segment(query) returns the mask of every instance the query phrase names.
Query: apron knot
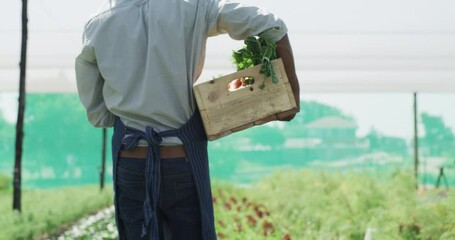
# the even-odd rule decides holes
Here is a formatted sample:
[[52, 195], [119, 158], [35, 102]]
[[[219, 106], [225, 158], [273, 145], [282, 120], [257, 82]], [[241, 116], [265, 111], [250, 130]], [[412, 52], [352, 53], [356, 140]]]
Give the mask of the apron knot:
[[146, 137], [149, 144], [155, 145], [159, 145], [161, 144], [163, 140], [161, 135], [159, 134], [161, 133], [156, 132], [153, 127], [146, 127]]

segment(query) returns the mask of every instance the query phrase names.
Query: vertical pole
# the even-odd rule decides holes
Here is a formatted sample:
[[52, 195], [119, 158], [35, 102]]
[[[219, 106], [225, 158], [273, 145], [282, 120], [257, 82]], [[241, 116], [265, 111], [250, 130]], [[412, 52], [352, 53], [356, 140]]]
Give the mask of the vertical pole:
[[100, 173], [100, 190], [103, 190], [104, 188], [105, 176], [105, 172], [106, 154], [106, 147], [107, 129], [105, 128], [103, 128], [102, 135], [102, 163]]
[[418, 113], [417, 96], [417, 92], [414, 92], [414, 173], [416, 184], [416, 189], [418, 189], [419, 185], [418, 175], [419, 159], [419, 153], [418, 146], [419, 148], [418, 141]]
[[20, 70], [19, 93], [18, 115], [17, 119], [16, 130], [15, 155], [15, 159], [13, 179], [13, 210], [21, 212], [21, 168], [22, 156], [23, 136], [25, 105], [25, 99], [26, 95], [25, 91], [26, 75], [26, 64], [28, 32], [28, 13], [27, 8], [28, 4], [27, 0], [22, 0], [22, 36], [21, 51]]

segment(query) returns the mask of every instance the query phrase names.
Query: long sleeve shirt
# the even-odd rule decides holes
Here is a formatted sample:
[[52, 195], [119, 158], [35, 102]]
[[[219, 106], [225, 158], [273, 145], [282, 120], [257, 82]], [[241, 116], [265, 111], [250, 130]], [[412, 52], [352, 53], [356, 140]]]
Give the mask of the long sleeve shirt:
[[[284, 22], [276, 16], [257, 7], [226, 1], [208, 0], [110, 0], [102, 10], [89, 20], [84, 29], [82, 51], [76, 59], [75, 67], [78, 93], [81, 101], [86, 109], [88, 119], [95, 127], [111, 127], [114, 122], [114, 116], [118, 116], [126, 126], [142, 130], [147, 126], [152, 126], [159, 131], [179, 128], [191, 117], [196, 107], [193, 97], [192, 86], [202, 72], [205, 58], [206, 41], [208, 37], [226, 33], [233, 39], [242, 40], [249, 36], [259, 35], [274, 41], [279, 40], [288, 32]], [[163, 144], [179, 144], [179, 139], [165, 139]]]

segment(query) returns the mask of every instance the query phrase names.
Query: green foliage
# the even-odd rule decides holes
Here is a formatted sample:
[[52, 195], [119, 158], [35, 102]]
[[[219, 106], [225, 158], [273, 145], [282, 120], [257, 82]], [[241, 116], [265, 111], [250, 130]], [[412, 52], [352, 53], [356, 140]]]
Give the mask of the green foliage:
[[216, 183], [213, 188], [213, 199], [216, 222], [217, 235], [219, 239], [236, 239], [240, 240], [249, 239], [286, 239], [287, 235], [288, 234], [276, 228], [275, 223], [272, 223], [272, 217], [273, 213], [262, 203], [254, 200], [247, 196], [246, 191], [225, 183], [222, 184]]
[[[455, 232], [455, 212], [453, 195], [446, 199], [435, 196], [417, 195], [414, 188], [414, 181], [411, 175], [400, 172], [396, 172], [388, 178], [380, 180], [364, 174], [354, 173], [318, 173], [307, 170], [278, 173], [258, 184], [256, 190], [247, 192], [254, 195], [257, 200], [263, 202], [274, 213], [272, 222], [277, 224], [278, 228], [290, 234], [293, 239], [363, 239], [365, 233], [368, 228], [374, 229], [373, 239], [452, 239]], [[428, 200], [428, 199], [437, 199], [436, 203]]]
[[[401, 171], [395, 172], [386, 177], [375, 178], [361, 173], [331, 173], [303, 170], [280, 172], [253, 185], [241, 187], [227, 183], [214, 182], [212, 187], [216, 227], [219, 239], [240, 240], [271, 239], [347, 239], [362, 240], [368, 228], [373, 230], [373, 239], [421, 240], [434, 239], [455, 239], [455, 195], [452, 191], [447, 195], [432, 191], [416, 193], [412, 176]], [[65, 239], [115, 239], [114, 221], [112, 211], [103, 217], [85, 224], [65, 234]], [[38, 221], [34, 216], [25, 216], [26, 221]], [[47, 220], [46, 226], [55, 224]], [[105, 236], [100, 238], [94, 236]]]
[[0, 174], [0, 192], [4, 191], [9, 190], [12, 188], [12, 180], [11, 176], [6, 175], [4, 174]]
[[113, 194], [109, 187], [105, 190], [101, 192], [97, 186], [86, 186], [82, 187], [78, 187], [43, 190], [33, 190], [23, 191], [22, 198], [22, 214], [12, 210], [12, 194], [0, 194], [0, 224], [3, 228], [0, 232], [0, 239], [13, 239], [17, 240], [26, 239], [32, 239], [47, 233], [51, 235], [62, 229], [61, 227], [69, 224], [88, 214], [96, 211], [107, 206], [112, 205]]
[[426, 113], [422, 113], [421, 116], [423, 126], [425, 131], [425, 135], [421, 142], [422, 148], [426, 149], [425, 153], [430, 156], [448, 156], [455, 157], [455, 137], [453, 133], [451, 128], [446, 125], [443, 120], [441, 116], [434, 116]]
[[[276, 51], [276, 44], [272, 41], [265, 39], [261, 37], [249, 37], [244, 40], [245, 46], [237, 51], [233, 51], [233, 61], [236, 66], [238, 71], [253, 67], [257, 65], [262, 64], [261, 68], [260, 73], [266, 75], [264, 76], [270, 77], [273, 83], [277, 83], [278, 79], [272, 66], [271, 61], [277, 58]], [[260, 87], [261, 89], [265, 87], [264, 82]]]
[[417, 219], [419, 220], [419, 224], [423, 226], [421, 229], [419, 236], [419, 239], [439, 239], [444, 240], [455, 239], [455, 195], [452, 190], [449, 196], [443, 201], [440, 200], [440, 196], [433, 194], [426, 198], [430, 200], [417, 214]]
[[400, 138], [396, 137], [386, 136], [374, 130], [372, 130], [364, 137], [369, 140], [370, 146], [370, 152], [382, 151], [384, 152], [396, 154], [402, 156], [403, 156], [407, 155], [408, 149], [407, 143], [406, 143], [405, 139]]

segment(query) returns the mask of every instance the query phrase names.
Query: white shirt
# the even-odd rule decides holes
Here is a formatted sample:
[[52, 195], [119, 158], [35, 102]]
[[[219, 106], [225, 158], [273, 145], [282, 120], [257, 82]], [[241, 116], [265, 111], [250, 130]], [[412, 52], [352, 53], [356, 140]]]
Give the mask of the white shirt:
[[[192, 85], [201, 74], [205, 58], [206, 41], [208, 37], [228, 32], [231, 38], [240, 40], [250, 36], [260, 35], [274, 41], [280, 40], [287, 32], [285, 24], [277, 17], [256, 7], [225, 1], [207, 0], [112, 0], [87, 23], [84, 29], [82, 51], [76, 59], [76, 72], [77, 86], [80, 99], [87, 111], [88, 120], [96, 127], [111, 127], [114, 122], [114, 116], [118, 116], [126, 126], [144, 130], [146, 126], [151, 126], [160, 131], [179, 128], [190, 118], [196, 108], [193, 96]], [[164, 139], [164, 143], [179, 143], [179, 139]]]

